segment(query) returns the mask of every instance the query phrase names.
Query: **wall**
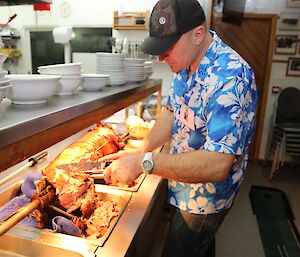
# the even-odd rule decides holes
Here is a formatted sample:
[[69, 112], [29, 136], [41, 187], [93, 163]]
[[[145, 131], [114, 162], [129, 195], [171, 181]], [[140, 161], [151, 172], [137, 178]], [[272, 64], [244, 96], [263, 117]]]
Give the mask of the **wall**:
[[[287, 63], [277, 61], [287, 61], [289, 57], [300, 57], [300, 44], [298, 41], [298, 47], [296, 55], [281, 55], [275, 54], [274, 50], [273, 60], [268, 96], [263, 132], [260, 150], [259, 157], [260, 159], [264, 159], [266, 154], [268, 138], [270, 134], [270, 129], [272, 125], [272, 117], [275, 105], [277, 101], [278, 94], [272, 93], [272, 86], [278, 86], [282, 89], [289, 87], [296, 87], [300, 89], [300, 77], [286, 76]], [[260, 13], [277, 13], [280, 17], [280, 13], [300, 13], [300, 8], [286, 8], [286, 0], [269, 1], [265, 0], [258, 0], [254, 1], [252, 0], [251, 7], [253, 11]], [[298, 39], [300, 39], [300, 31], [295, 31], [281, 30], [277, 29], [277, 35], [298, 35]]]

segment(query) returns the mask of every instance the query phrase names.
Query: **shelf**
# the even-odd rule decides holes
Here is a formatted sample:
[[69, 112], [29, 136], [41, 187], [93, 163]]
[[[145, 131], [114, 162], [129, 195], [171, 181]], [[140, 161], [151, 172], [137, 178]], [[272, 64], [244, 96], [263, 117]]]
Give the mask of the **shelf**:
[[[117, 30], [148, 30], [148, 22], [149, 12], [123, 12], [123, 14], [119, 15], [118, 11], [114, 11], [114, 23], [113, 28]], [[143, 24], [138, 24], [141, 23]]]
[[[36, 106], [20, 106], [14, 105], [8, 100], [2, 102], [0, 106], [2, 117], [0, 121], [0, 154], [1, 158], [0, 167], [0, 172], [43, 150], [80, 131], [104, 119], [134, 103], [158, 91], [158, 102], [161, 101], [161, 93], [162, 79], [150, 79], [140, 83], [128, 84], [116, 87], [107, 87], [102, 91], [90, 93], [91, 92], [78, 91], [75, 95], [68, 97], [64, 97], [54, 96], [49, 99], [47, 104]], [[160, 108], [160, 103], [157, 107]]]

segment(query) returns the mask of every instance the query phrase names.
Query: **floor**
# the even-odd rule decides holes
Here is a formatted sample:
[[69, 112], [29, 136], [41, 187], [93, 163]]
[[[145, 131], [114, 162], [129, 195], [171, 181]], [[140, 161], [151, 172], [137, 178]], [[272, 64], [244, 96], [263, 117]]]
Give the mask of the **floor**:
[[253, 215], [248, 194], [252, 185], [271, 187], [282, 190], [287, 196], [295, 217], [295, 224], [300, 232], [300, 167], [284, 167], [280, 169], [277, 176], [271, 181], [268, 180], [270, 166], [266, 166], [250, 163], [245, 174], [245, 179], [239, 194], [231, 211], [226, 218], [218, 232], [216, 239], [216, 257], [265, 257], [259, 233], [255, 215]]

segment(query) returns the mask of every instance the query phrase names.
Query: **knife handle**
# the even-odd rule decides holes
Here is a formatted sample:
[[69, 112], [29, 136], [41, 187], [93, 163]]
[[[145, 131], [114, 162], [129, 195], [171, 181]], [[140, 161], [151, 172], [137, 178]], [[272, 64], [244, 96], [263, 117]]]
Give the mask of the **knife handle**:
[[28, 162], [32, 162], [33, 163], [29, 166], [31, 167], [35, 166], [38, 162], [40, 160], [44, 158], [48, 155], [48, 152], [43, 152], [34, 157], [28, 159]]

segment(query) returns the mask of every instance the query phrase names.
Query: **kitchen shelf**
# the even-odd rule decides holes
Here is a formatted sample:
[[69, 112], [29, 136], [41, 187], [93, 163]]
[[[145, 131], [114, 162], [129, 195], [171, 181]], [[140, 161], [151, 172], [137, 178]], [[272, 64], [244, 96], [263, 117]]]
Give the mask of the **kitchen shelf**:
[[107, 87], [102, 91], [90, 93], [90, 92], [78, 91], [75, 95], [63, 97], [55, 96], [50, 98], [47, 104], [36, 106], [19, 106], [11, 104], [11, 101], [7, 99], [1, 103], [0, 108], [2, 115], [0, 122], [0, 154], [1, 158], [0, 167], [0, 172], [59, 142], [64, 139], [102, 120], [144, 98], [158, 91], [158, 114], [160, 110], [162, 79], [150, 79], [139, 83], [130, 84], [114, 87]]
[[[124, 11], [122, 15], [119, 15], [118, 11], [114, 11], [114, 23], [113, 28], [117, 30], [147, 30], [148, 28], [148, 22], [149, 12], [125, 12]], [[140, 21], [145, 23], [141, 24], [136, 24]]]

